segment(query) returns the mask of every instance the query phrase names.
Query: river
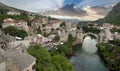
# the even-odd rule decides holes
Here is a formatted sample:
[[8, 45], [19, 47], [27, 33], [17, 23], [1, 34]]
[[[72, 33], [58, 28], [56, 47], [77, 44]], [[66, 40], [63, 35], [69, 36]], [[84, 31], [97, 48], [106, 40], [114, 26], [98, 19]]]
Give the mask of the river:
[[74, 66], [74, 71], [109, 71], [105, 66], [99, 55], [98, 56], [97, 51], [96, 42], [97, 44], [96, 40], [91, 38], [92, 37], [87, 36], [87, 38], [86, 36], [82, 44], [82, 48], [81, 48], [78, 50], [77, 50], [75, 54], [76, 54], [76, 56], [72, 56], [70, 59], [71, 62]]

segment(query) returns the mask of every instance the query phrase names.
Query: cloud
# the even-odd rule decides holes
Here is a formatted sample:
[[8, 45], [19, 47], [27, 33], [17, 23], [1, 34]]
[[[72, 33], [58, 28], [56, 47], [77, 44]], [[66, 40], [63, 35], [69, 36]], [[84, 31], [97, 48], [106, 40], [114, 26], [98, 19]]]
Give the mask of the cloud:
[[118, 2], [120, 2], [120, 0], [0, 0], [0, 2], [2, 2], [6, 4], [7, 5], [18, 8], [30, 11], [39, 11], [40, 12], [53, 9], [61, 7], [66, 4], [73, 3], [77, 4], [77, 7], [82, 8], [80, 7], [85, 7], [87, 5], [91, 6], [95, 6], [98, 5], [96, 6], [100, 5], [98, 6], [108, 5], [112, 4], [113, 5], [117, 3]]
[[59, 5], [61, 8], [64, 2], [64, 0], [56, 0], [58, 5]]
[[7, 5], [18, 8], [30, 11], [36, 11], [37, 10], [38, 11], [49, 10], [60, 7], [63, 5], [64, 1], [65, 0], [0, 0], [0, 2], [2, 2], [6, 4]]
[[78, 4], [79, 7], [83, 7], [87, 5], [92, 6], [103, 6], [108, 5], [115, 4], [119, 2], [120, 2], [120, 0], [82, 0], [82, 2]]
[[[86, 15], [83, 17], [84, 16], [80, 17], [79, 18], [79, 19], [84, 20], [96, 20], [96, 19], [104, 17], [108, 12], [110, 9], [109, 10], [110, 5], [112, 8], [116, 3], [120, 2], [120, 0], [0, 0], [0, 2], [5, 3], [7, 5], [21, 9], [33, 12], [41, 12], [48, 11], [49, 13], [49, 10], [56, 10], [65, 5], [66, 4], [74, 3], [78, 5], [74, 6], [74, 9], [80, 8], [84, 10], [86, 12], [87, 12], [88, 15], [86, 17]], [[102, 8], [105, 7], [107, 8]]]
[[90, 9], [92, 8], [89, 6], [85, 6], [87, 7], [83, 7], [83, 10], [87, 12], [89, 14], [95, 14], [96, 12]]

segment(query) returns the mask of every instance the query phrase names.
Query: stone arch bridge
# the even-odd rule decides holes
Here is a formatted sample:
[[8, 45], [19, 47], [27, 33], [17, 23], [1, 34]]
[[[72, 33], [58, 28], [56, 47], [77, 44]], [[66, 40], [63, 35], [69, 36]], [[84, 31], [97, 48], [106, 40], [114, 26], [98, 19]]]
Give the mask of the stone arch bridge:
[[91, 33], [93, 32], [90, 32], [86, 33], [77, 33], [77, 38], [76, 42], [73, 43], [73, 45], [77, 44], [81, 44], [86, 36], [91, 36], [95, 38], [98, 43], [99, 41], [99, 34]]

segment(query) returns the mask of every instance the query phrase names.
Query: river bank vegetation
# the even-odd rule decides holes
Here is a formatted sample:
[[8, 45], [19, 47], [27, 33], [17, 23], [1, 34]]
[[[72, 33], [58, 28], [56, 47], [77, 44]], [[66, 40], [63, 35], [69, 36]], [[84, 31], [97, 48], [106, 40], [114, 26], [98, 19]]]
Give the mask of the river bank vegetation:
[[120, 71], [120, 46], [118, 46], [114, 45], [114, 42], [112, 42], [107, 44], [101, 43], [102, 44], [97, 44], [99, 54], [100, 54], [105, 61], [106, 66], [109, 68], [110, 68], [111, 71]]
[[53, 55], [49, 52], [43, 47], [40, 45], [33, 45], [29, 47], [28, 52], [37, 59], [36, 63], [37, 61], [36, 65], [37, 63], [36, 67], [36, 71], [73, 71], [73, 66], [72, 65], [67, 58], [60, 54], [55, 54]]
[[57, 46], [59, 48], [54, 52], [52, 53], [54, 54], [60, 54], [68, 58], [72, 56], [74, 53], [72, 46], [73, 42], [76, 41], [76, 38], [74, 37], [70, 34], [69, 33], [68, 38], [67, 42], [66, 42], [63, 44], [61, 44]]

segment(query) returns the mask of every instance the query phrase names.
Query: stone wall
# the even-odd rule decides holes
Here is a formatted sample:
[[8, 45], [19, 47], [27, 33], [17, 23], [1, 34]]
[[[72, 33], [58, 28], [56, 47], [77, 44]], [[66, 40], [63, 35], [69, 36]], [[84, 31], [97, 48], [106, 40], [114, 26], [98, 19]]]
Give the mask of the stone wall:
[[6, 61], [6, 71], [21, 71], [18, 66], [17, 66], [10, 61]]
[[28, 65], [30, 66], [25, 69], [21, 71], [28, 71], [26, 70], [33, 71], [35, 71], [35, 69], [33, 70], [33, 66], [36, 65], [36, 61], [35, 60], [32, 64], [31, 62], [31, 65]]
[[6, 67], [5, 62], [1, 62], [3, 63], [0, 63], [0, 71], [6, 71]]

